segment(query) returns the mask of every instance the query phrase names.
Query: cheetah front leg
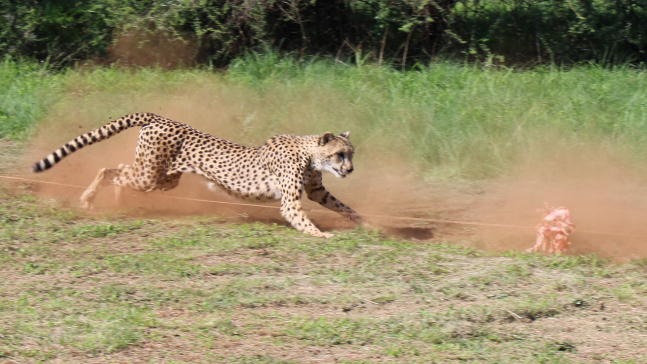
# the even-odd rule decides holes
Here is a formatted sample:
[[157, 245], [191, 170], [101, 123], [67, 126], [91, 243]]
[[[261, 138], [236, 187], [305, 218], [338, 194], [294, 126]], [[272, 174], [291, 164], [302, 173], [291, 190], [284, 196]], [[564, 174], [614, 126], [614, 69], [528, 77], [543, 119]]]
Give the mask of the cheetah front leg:
[[330, 210], [337, 212], [358, 224], [363, 224], [363, 220], [359, 214], [336, 198], [326, 190], [322, 183], [322, 175], [320, 171], [314, 171], [307, 183], [305, 189], [309, 199], [316, 202]]
[[333, 234], [322, 232], [308, 219], [305, 213], [302, 209], [301, 199], [304, 187], [303, 185], [303, 181], [297, 181], [293, 178], [287, 178], [281, 182], [281, 206], [280, 211], [282, 216], [297, 230], [311, 235], [316, 237], [329, 238], [333, 236]]

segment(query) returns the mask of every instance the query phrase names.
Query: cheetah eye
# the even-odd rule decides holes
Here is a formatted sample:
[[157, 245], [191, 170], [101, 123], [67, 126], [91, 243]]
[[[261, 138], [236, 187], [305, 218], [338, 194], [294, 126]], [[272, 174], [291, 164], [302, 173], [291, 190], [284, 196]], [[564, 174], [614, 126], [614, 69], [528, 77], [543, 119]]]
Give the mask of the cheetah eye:
[[342, 159], [343, 161], [344, 157], [344, 153], [342, 152], [338, 153], [337, 154], [338, 158]]

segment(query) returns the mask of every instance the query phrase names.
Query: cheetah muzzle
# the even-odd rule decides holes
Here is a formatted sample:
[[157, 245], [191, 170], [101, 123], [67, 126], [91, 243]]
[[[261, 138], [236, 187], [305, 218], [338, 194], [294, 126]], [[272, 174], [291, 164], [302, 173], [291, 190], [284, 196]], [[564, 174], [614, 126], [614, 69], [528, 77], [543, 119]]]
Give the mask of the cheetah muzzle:
[[107, 139], [130, 127], [141, 127], [135, 154], [135, 162], [131, 165], [119, 165], [117, 169], [102, 168], [80, 198], [81, 206], [90, 209], [98, 192], [105, 185], [114, 184], [118, 197], [123, 186], [142, 193], [157, 190], [168, 191], [178, 186], [181, 174], [191, 172], [207, 177], [213, 186], [217, 186], [233, 196], [256, 201], [281, 200], [280, 214], [297, 230], [318, 237], [331, 238], [332, 234], [321, 232], [307, 217], [302, 209], [301, 200], [304, 189], [309, 199], [358, 223], [362, 220], [357, 213], [329, 193], [322, 184], [322, 172], [327, 171], [339, 178], [344, 178], [353, 171], [352, 161], [354, 149], [349, 140], [349, 131], [336, 136], [328, 132], [321, 135], [298, 136], [285, 134], [272, 137], [260, 147], [246, 147], [199, 131], [186, 124], [177, 122], [149, 113], [138, 113], [125, 116], [99, 128], [77, 137], [32, 166], [32, 172], [40, 172], [50, 168], [71, 153], [86, 146]]

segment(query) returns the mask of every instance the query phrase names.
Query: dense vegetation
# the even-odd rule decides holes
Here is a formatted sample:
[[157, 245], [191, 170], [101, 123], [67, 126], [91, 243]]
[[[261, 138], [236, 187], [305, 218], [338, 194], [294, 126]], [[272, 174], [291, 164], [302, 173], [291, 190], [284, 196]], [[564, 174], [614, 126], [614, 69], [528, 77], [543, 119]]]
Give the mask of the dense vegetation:
[[534, 62], [538, 63], [592, 60], [599, 62], [641, 62], [647, 60], [647, 2], [631, 0], [464, 0], [270, 0], [248, 1], [199, 0], [189, 1], [167, 0], [158, 1], [108, 0], [0, 0], [0, 53], [49, 61], [57, 64], [92, 59], [115, 60], [114, 48], [119, 39], [129, 45], [153, 44], [159, 52], [153, 58], [160, 62], [165, 53], [187, 53], [183, 64], [204, 63], [225, 64], [250, 48], [264, 46], [306, 54], [321, 53], [330, 55], [355, 54], [360, 58], [389, 59], [412, 65], [418, 62], [426, 63], [440, 54], [471, 60], [478, 59], [488, 62]]

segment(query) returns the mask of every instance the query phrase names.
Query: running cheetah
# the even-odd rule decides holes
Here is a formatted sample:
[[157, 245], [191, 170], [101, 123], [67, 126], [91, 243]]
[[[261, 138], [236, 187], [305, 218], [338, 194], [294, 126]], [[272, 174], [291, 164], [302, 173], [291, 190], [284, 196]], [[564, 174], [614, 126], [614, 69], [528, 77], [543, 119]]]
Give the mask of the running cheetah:
[[244, 199], [281, 201], [280, 213], [296, 230], [318, 237], [330, 238], [332, 234], [322, 232], [308, 219], [301, 206], [301, 199], [304, 189], [310, 199], [329, 209], [337, 212], [358, 223], [362, 220], [355, 211], [331, 195], [322, 184], [322, 171], [327, 171], [340, 178], [344, 178], [353, 171], [352, 161], [354, 149], [349, 140], [349, 131], [336, 136], [329, 132], [319, 135], [299, 136], [283, 134], [272, 137], [260, 147], [247, 147], [204, 133], [184, 124], [149, 113], [137, 113], [127, 115], [88, 133], [79, 136], [32, 166], [32, 172], [40, 172], [50, 168], [69, 154], [84, 147], [111, 137], [130, 127], [141, 127], [133, 165], [121, 165], [116, 169], [101, 169], [92, 183], [84, 192], [80, 199], [82, 208], [91, 208], [97, 192], [106, 185], [114, 183], [118, 196], [123, 186], [142, 192], [158, 190], [168, 191], [178, 186], [182, 173], [193, 172], [205, 177], [230, 194]]

